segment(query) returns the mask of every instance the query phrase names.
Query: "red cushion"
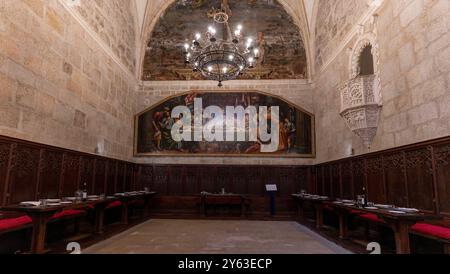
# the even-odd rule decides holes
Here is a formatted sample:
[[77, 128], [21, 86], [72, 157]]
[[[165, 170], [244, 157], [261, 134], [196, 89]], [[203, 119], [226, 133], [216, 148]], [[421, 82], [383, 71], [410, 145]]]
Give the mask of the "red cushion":
[[22, 216], [22, 217], [7, 219], [0, 220], [0, 231], [5, 230], [9, 230], [18, 228], [31, 224], [32, 222], [31, 218], [27, 216]]
[[450, 240], [450, 228], [448, 228], [441, 226], [434, 225], [423, 223], [418, 223], [411, 227], [412, 231], [433, 236], [436, 237]]
[[329, 205], [326, 205], [322, 208], [324, 208], [324, 210], [330, 211], [334, 211], [334, 208], [333, 207]]
[[105, 208], [108, 209], [120, 207], [122, 206], [122, 202], [120, 201], [115, 201], [111, 203]]
[[365, 213], [367, 214], [363, 214], [358, 217], [369, 220], [375, 222], [381, 223], [385, 223], [385, 221], [379, 218], [376, 214], [370, 213]]
[[74, 216], [73, 217], [80, 215], [82, 215], [86, 212], [82, 210], [65, 210], [61, 212], [59, 212], [53, 215], [50, 219], [51, 220], [59, 219], [61, 218]]
[[357, 210], [350, 210], [350, 212], [349, 213], [353, 215], [361, 215], [366, 214], [364, 212]]

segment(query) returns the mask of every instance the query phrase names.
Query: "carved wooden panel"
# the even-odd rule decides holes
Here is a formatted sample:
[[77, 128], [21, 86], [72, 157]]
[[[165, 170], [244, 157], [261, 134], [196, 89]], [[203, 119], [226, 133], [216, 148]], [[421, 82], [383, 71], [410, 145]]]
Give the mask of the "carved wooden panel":
[[108, 161], [108, 168], [106, 186], [106, 194], [109, 195], [113, 195], [115, 192], [116, 194], [116, 177], [117, 165], [117, 161]]
[[168, 194], [171, 195], [183, 195], [183, 191], [184, 171], [184, 167], [182, 166], [172, 166], [170, 167], [169, 168], [169, 173], [168, 190]]
[[384, 171], [385, 177], [387, 202], [394, 205], [403, 207], [407, 206], [407, 202], [408, 198], [407, 195], [405, 169], [405, 162], [403, 153], [395, 153], [383, 156]]
[[217, 170], [215, 167], [207, 166], [202, 166], [204, 167], [200, 167], [200, 171], [201, 191], [212, 192], [212, 193], [220, 191], [216, 188], [217, 183]]
[[83, 189], [85, 185], [89, 193], [94, 193], [94, 175], [95, 159], [86, 157], [82, 157], [81, 162], [80, 183], [80, 189]]
[[450, 145], [442, 145], [434, 147], [434, 152], [436, 164], [436, 176], [438, 199], [439, 203], [438, 207], [440, 212], [447, 215], [450, 215]]
[[199, 177], [198, 170], [200, 169], [196, 166], [186, 166], [185, 169], [185, 176], [184, 193], [187, 195], [196, 195], [200, 193], [201, 191], [199, 187], [200, 182]]
[[12, 167], [9, 185], [9, 195], [8, 204], [16, 204], [23, 201], [36, 200], [37, 198], [37, 189], [38, 169], [40, 157], [40, 149], [35, 147], [20, 144], [18, 145], [14, 145], [12, 156]]
[[348, 199], [353, 199], [353, 197], [355, 197], [353, 188], [352, 169], [352, 165], [351, 161], [346, 161], [341, 163], [341, 170], [342, 190], [342, 197]]
[[291, 179], [294, 189], [294, 193], [298, 193], [302, 190], [310, 191], [311, 186], [309, 181], [308, 180], [308, 168], [300, 167], [295, 167], [291, 176], [290, 180]]
[[316, 184], [317, 194], [322, 195], [324, 195], [324, 185], [323, 166], [318, 166], [316, 169]]
[[168, 195], [168, 187], [167, 189], [168, 183], [168, 177], [169, 167], [167, 166], [155, 166], [154, 169], [153, 186], [153, 190], [157, 192], [162, 195]]
[[232, 186], [232, 179], [231, 181], [232, 172], [231, 167], [218, 167], [217, 170], [217, 190], [220, 191], [224, 188], [226, 192], [231, 192]]
[[405, 152], [406, 165], [405, 170], [407, 179], [408, 195], [408, 206], [422, 209], [434, 212], [435, 208], [433, 201], [433, 177], [432, 162], [431, 151], [428, 149], [421, 149], [419, 150]]
[[52, 150], [44, 150], [43, 155], [40, 166], [39, 183], [39, 189], [38, 198], [59, 198], [59, 194], [61, 177], [61, 171], [63, 156], [64, 155], [60, 152]]
[[9, 161], [9, 157], [11, 145], [7, 143], [0, 142], [0, 206], [5, 204], [6, 201], [3, 201], [7, 183], [6, 181], [7, 179], [8, 165]]
[[375, 157], [366, 159], [366, 169], [367, 189], [366, 189], [368, 196], [368, 200], [372, 202], [381, 203], [386, 203], [387, 201], [384, 182], [383, 173], [383, 166], [381, 157]]
[[231, 191], [234, 193], [244, 194], [248, 194], [248, 186], [246, 172], [246, 168], [244, 167], [237, 167], [233, 169], [232, 179], [233, 183]]
[[352, 163], [352, 168], [353, 188], [353, 197], [351, 198], [356, 198], [357, 195], [365, 194], [366, 193], [365, 186], [365, 165], [364, 160], [360, 159], [358, 160], [353, 160]]
[[124, 192], [125, 186], [124, 188], [125, 180], [125, 174], [126, 164], [123, 162], [119, 162], [118, 164], [117, 177], [116, 192], [120, 193], [123, 192]]
[[80, 163], [80, 156], [75, 155], [70, 153], [65, 154], [63, 163], [62, 167], [62, 171], [60, 191], [62, 197], [73, 197], [75, 193], [79, 188], [79, 179], [80, 169], [79, 171]]
[[247, 167], [247, 178], [249, 193], [253, 194], [251, 195], [264, 196], [265, 194], [265, 190], [263, 184], [263, 168], [256, 166], [251, 166]]
[[331, 177], [330, 170], [330, 166], [324, 166], [323, 169], [323, 195], [328, 196], [332, 196]]
[[339, 164], [335, 164], [333, 165], [332, 165], [330, 170], [331, 172], [331, 197], [342, 197], [340, 181], [340, 166]]
[[142, 166], [141, 168], [139, 181], [140, 179], [140, 184], [142, 187], [143, 188], [147, 187], [150, 188], [152, 187], [153, 174], [153, 170], [152, 166]]
[[293, 178], [294, 169], [290, 167], [280, 167], [274, 170], [276, 171], [274, 172], [278, 173], [278, 180], [276, 183], [278, 186], [278, 190], [277, 195], [280, 196], [288, 196], [291, 194], [296, 192], [295, 180]]
[[[134, 177], [134, 165], [132, 164], [127, 163], [126, 166], [125, 174], [125, 178], [124, 191], [127, 192], [132, 190], [134, 181], [133, 175]], [[153, 189], [153, 184], [152, 186]], [[151, 182], [153, 183], [153, 181]]]
[[106, 186], [106, 180], [107, 164], [107, 160], [97, 159], [95, 165], [95, 183], [94, 187], [93, 194], [97, 195], [100, 194], [105, 194]]

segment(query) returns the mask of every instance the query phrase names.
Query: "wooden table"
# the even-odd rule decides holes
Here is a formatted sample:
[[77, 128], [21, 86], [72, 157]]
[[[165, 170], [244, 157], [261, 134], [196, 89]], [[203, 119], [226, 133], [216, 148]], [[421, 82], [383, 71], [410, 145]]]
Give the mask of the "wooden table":
[[397, 254], [410, 254], [410, 246], [409, 231], [410, 227], [419, 222], [430, 220], [440, 219], [441, 217], [432, 214], [422, 213], [424, 212], [399, 214], [390, 212], [388, 211], [396, 209], [382, 209], [374, 210], [347, 205], [341, 203], [327, 202], [326, 204], [336, 209], [339, 215], [340, 238], [347, 238], [348, 224], [347, 222], [350, 211], [355, 210], [367, 213], [375, 214], [380, 218], [385, 221], [387, 225], [394, 231]]
[[241, 209], [241, 218], [244, 218], [246, 215], [246, 206], [247, 206], [249, 202], [249, 198], [245, 195], [235, 194], [201, 194], [201, 207], [203, 214], [204, 217], [208, 216], [207, 215], [207, 209], [208, 205], [226, 205], [231, 206], [236, 205], [240, 205]]
[[150, 200], [153, 197], [158, 193], [156, 192], [145, 192], [147, 193], [143, 193], [129, 194], [125, 193], [124, 195], [117, 195], [116, 197], [122, 202], [122, 206], [121, 223], [123, 224], [127, 224], [129, 223], [129, 219], [128, 215], [129, 207], [131, 203], [137, 200], [143, 200], [144, 202], [144, 217], [148, 216], [149, 212]]
[[19, 212], [28, 215], [32, 220], [32, 240], [30, 253], [35, 254], [41, 254], [45, 253], [45, 244], [47, 224], [51, 217], [56, 213], [64, 210], [79, 209], [84, 209], [90, 206], [94, 206], [95, 214], [95, 233], [100, 234], [103, 232], [104, 209], [105, 209], [107, 205], [117, 200], [114, 198], [108, 198], [106, 199], [83, 202], [79, 202], [68, 205], [54, 206], [49, 206], [27, 207], [18, 205], [14, 205], [0, 208], [2, 211]]
[[320, 229], [321, 228], [323, 227], [323, 209], [326, 202], [328, 202], [332, 201], [332, 199], [326, 198], [314, 198], [310, 196], [306, 196], [301, 194], [292, 194], [291, 196], [297, 201], [299, 218], [304, 221], [304, 203], [307, 202], [312, 204], [315, 210], [316, 220], [316, 228]]

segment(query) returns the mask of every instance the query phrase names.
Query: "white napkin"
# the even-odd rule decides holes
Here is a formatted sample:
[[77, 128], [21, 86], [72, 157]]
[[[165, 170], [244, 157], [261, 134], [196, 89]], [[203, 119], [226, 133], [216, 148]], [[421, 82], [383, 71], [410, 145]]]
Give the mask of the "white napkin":
[[41, 205], [41, 202], [37, 201], [39, 202], [32, 201], [28, 201], [26, 202], [21, 202], [20, 205], [23, 206], [36, 206], [36, 207]]

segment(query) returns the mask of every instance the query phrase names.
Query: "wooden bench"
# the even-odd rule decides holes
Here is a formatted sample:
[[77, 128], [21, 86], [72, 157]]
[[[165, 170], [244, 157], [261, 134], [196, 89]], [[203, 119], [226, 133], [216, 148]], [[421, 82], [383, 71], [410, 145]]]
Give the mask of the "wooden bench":
[[[410, 230], [410, 234], [430, 239], [439, 242], [443, 244], [444, 252], [446, 254], [450, 254], [450, 228], [445, 226], [446, 225], [423, 223], [418, 223], [413, 225]], [[357, 217], [364, 221], [372, 222], [378, 225], [386, 226], [387, 225], [385, 221], [381, 219], [375, 214], [368, 213], [367, 214], [360, 215]], [[368, 226], [366, 226], [366, 236], [368, 230]]]
[[432, 224], [424, 223], [418, 223], [410, 228], [410, 232], [411, 234], [422, 237], [437, 241], [443, 244], [444, 252], [446, 254], [450, 254], [450, 228], [444, 226]]

